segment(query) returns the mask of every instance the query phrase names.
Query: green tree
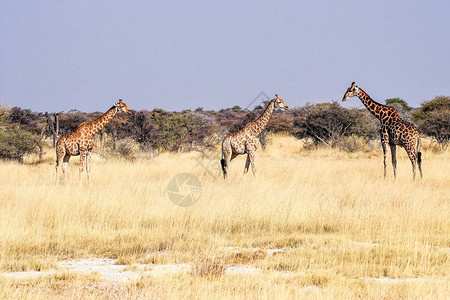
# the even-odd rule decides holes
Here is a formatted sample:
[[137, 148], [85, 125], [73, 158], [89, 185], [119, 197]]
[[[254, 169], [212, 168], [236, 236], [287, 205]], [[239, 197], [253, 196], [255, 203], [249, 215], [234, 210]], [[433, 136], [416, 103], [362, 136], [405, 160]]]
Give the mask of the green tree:
[[412, 109], [408, 104], [407, 102], [400, 98], [391, 98], [385, 100], [386, 104], [387, 105], [395, 108], [399, 114], [402, 118], [408, 121], [411, 121], [411, 113]]
[[436, 140], [442, 151], [447, 150], [450, 140], [450, 97], [446, 96], [438, 96], [431, 100], [424, 102], [418, 110], [414, 112], [413, 116], [415, 121], [418, 123], [420, 131]]
[[433, 99], [428, 101], [423, 102], [418, 110], [414, 112], [414, 119], [415, 121], [419, 121], [423, 120], [426, 116], [427, 113], [434, 111], [441, 111], [450, 110], [450, 97], [448, 96], [438, 96]]
[[189, 112], [180, 113], [170, 112], [160, 109], [154, 109], [152, 116], [152, 120], [158, 133], [156, 140], [154, 142], [157, 148], [173, 151], [180, 151], [187, 141], [189, 135], [194, 129], [192, 125], [192, 114]]
[[238, 112], [242, 110], [242, 108], [240, 106], [236, 105], [232, 107], [232, 109], [234, 112]]
[[385, 100], [386, 105], [391, 106], [395, 108], [399, 108], [409, 111], [412, 109], [408, 104], [407, 102], [400, 98], [391, 98]]
[[40, 137], [27, 131], [21, 129], [16, 125], [9, 125], [0, 127], [0, 158], [5, 159], [10, 159], [20, 161], [18, 162], [23, 162], [23, 158], [25, 154], [37, 153], [37, 147], [40, 141]]
[[13, 107], [11, 110], [0, 106], [0, 159], [16, 160], [23, 163], [23, 157], [27, 154], [38, 153], [38, 148], [42, 149], [41, 141], [42, 131], [45, 127], [39, 129], [39, 116], [29, 110], [25, 110], [18, 107]]

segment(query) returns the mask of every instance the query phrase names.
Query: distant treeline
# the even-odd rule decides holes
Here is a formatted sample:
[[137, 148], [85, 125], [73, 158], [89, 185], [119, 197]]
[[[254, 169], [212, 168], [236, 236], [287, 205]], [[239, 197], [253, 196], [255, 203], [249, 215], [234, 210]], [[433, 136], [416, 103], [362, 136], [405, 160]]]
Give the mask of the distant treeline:
[[[266, 102], [250, 110], [243, 110], [238, 106], [218, 111], [208, 111], [201, 108], [194, 110], [184, 110], [180, 112], [172, 112], [159, 109], [135, 111], [131, 116], [119, 113], [115, 117], [97, 136], [97, 144], [101, 149], [101, 153], [111, 155], [117, 154], [126, 156], [135, 151], [174, 151], [205, 150], [214, 148], [227, 133], [239, 131], [244, 125], [260, 116], [264, 109]], [[305, 140], [308, 146], [315, 147], [322, 145], [339, 148], [349, 151], [369, 151], [374, 144], [370, 141], [379, 140], [379, 121], [366, 109], [346, 109], [336, 102], [331, 103], [309, 104], [286, 111], [274, 111], [266, 129], [261, 135], [261, 144], [265, 147], [267, 133], [286, 133]], [[0, 107], [0, 158], [22, 161], [25, 154], [36, 153], [43, 154], [43, 145], [51, 139], [53, 145], [59, 136], [73, 131], [83, 122], [90, 121], [100, 116], [105, 112], [85, 113], [75, 110], [64, 113], [39, 113], [17, 107], [10, 108]], [[432, 137], [443, 151], [447, 149], [450, 138], [450, 97], [438, 96], [415, 109], [399, 98], [387, 99], [386, 104], [395, 107], [404, 119], [417, 125], [422, 135]]]

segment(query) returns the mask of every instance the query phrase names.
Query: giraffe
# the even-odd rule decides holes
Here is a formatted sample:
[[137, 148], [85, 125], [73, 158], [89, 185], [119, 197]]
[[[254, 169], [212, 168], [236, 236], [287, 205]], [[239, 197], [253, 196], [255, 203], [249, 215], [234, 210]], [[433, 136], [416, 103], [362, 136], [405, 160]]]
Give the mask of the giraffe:
[[412, 164], [414, 181], [416, 174], [416, 166], [417, 164], [422, 178], [422, 170], [421, 165], [422, 159], [419, 151], [420, 145], [420, 135], [417, 128], [412, 124], [402, 119], [394, 108], [389, 106], [383, 105], [372, 100], [369, 95], [360, 88], [353, 82], [344, 95], [342, 102], [352, 97], [357, 96], [371, 113], [380, 120], [381, 124], [380, 134], [381, 136], [381, 141], [384, 157], [384, 177], [386, 177], [387, 155], [387, 147], [389, 144], [391, 151], [391, 156], [394, 174], [394, 179], [396, 176], [396, 168], [397, 164], [396, 155], [396, 145], [402, 146], [405, 149]]
[[223, 173], [225, 180], [227, 177], [227, 172], [230, 161], [234, 159], [238, 155], [247, 154], [247, 158], [244, 170], [244, 174], [248, 172], [249, 166], [251, 163], [253, 175], [256, 177], [255, 154], [259, 144], [258, 136], [266, 127], [273, 112], [274, 108], [283, 108], [289, 111], [289, 108], [280, 97], [276, 94], [274, 99], [270, 101], [265, 110], [260, 117], [253, 121], [248, 123], [242, 130], [236, 133], [228, 134], [224, 139], [222, 145], [222, 155], [221, 164]]
[[67, 174], [66, 172], [69, 160], [71, 156], [76, 156], [80, 155], [79, 176], [79, 180], [80, 188], [82, 185], [82, 174], [84, 166], [84, 162], [86, 161], [86, 171], [90, 186], [92, 186], [90, 174], [90, 159], [94, 144], [94, 135], [107, 125], [114, 117], [118, 110], [125, 112], [131, 115], [132, 113], [125, 103], [120, 99], [118, 103], [114, 103], [112, 107], [107, 112], [97, 119], [80, 124], [74, 132], [63, 135], [59, 138], [56, 147], [56, 169], [57, 185], [59, 185], [59, 171], [61, 168], [67, 185]]

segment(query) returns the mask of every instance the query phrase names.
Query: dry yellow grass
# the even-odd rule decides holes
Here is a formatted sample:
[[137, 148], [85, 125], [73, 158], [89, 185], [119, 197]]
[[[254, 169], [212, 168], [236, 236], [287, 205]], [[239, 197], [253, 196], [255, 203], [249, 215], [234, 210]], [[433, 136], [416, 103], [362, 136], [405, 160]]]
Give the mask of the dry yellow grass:
[[[152, 159], [139, 159], [132, 161], [94, 157], [92, 163], [93, 188], [78, 188], [78, 169], [75, 158], [69, 166], [69, 185], [57, 188], [54, 183], [53, 151], [48, 151], [48, 162], [40, 165], [21, 165], [11, 162], [0, 162], [1, 193], [0, 200], [0, 268], [2, 272], [53, 269], [57, 261], [72, 258], [104, 257], [117, 258], [121, 264], [143, 264], [189, 263], [204, 271], [146, 278], [121, 284], [105, 284], [95, 274], [87, 276], [69, 274], [32, 279], [14, 280], [0, 277], [0, 298], [51, 298], [65, 297], [82, 299], [117, 297], [206, 298], [374, 298], [444, 298], [450, 294], [449, 280], [450, 260], [450, 154], [425, 151], [423, 155], [424, 179], [413, 182], [411, 166], [403, 150], [398, 151], [398, 174], [395, 182], [390, 168], [387, 180], [383, 179], [382, 154], [377, 152], [351, 154], [329, 149], [306, 151], [301, 142], [286, 136], [273, 136], [267, 150], [257, 152], [258, 179], [254, 181], [253, 174], [242, 175], [246, 157], [239, 157], [231, 163], [229, 179], [226, 183], [219, 172], [220, 149], [204, 157], [200, 153], [162, 154]], [[198, 202], [187, 208], [177, 207], [168, 199], [167, 186], [174, 175], [184, 172], [192, 173], [201, 181], [202, 191]], [[260, 274], [223, 275], [223, 265], [245, 264], [262, 269]], [[274, 255], [258, 255], [253, 249], [282, 248], [285, 252]], [[383, 277], [406, 279], [392, 282], [370, 279]], [[230, 247], [241, 247], [241, 252], [229, 252]]]

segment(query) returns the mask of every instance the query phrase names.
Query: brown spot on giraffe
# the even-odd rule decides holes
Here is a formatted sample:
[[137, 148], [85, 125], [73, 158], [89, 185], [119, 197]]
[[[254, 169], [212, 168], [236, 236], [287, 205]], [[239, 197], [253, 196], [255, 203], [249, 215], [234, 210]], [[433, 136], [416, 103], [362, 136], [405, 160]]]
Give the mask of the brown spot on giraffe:
[[258, 136], [266, 127], [273, 112], [274, 108], [283, 108], [288, 110], [289, 108], [279, 96], [275, 94], [275, 98], [270, 101], [262, 115], [255, 120], [249, 123], [240, 132], [229, 134], [224, 138], [222, 145], [222, 157], [221, 162], [223, 174], [225, 179], [227, 178], [230, 161], [234, 159], [238, 155], [248, 154], [244, 170], [244, 174], [248, 172], [249, 165], [251, 164], [254, 176], [256, 177], [255, 152], [259, 145]]
[[82, 174], [84, 167], [84, 163], [86, 160], [86, 168], [89, 184], [92, 186], [90, 174], [90, 159], [94, 144], [94, 135], [107, 125], [114, 117], [118, 110], [131, 114], [132, 113], [125, 103], [120, 98], [119, 102], [114, 104], [107, 112], [97, 119], [89, 122], [85, 122], [79, 125], [76, 131], [61, 136], [58, 140], [56, 147], [56, 169], [57, 185], [59, 185], [59, 171], [61, 168], [67, 185], [67, 166], [71, 156], [76, 156], [80, 155], [79, 177], [80, 181], [80, 186], [82, 186]]
[[380, 107], [379, 106], [375, 106], [374, 113], [377, 114], [380, 112]]
[[380, 120], [381, 126], [380, 132], [384, 158], [384, 177], [386, 177], [387, 157], [387, 146], [389, 145], [391, 149], [392, 162], [394, 173], [394, 177], [396, 177], [396, 145], [402, 146], [405, 149], [412, 164], [413, 172], [413, 179], [415, 179], [416, 173], [416, 165], [418, 165], [421, 178], [423, 177], [421, 165], [421, 153], [419, 150], [421, 144], [420, 139], [420, 135], [417, 128], [413, 124], [402, 119], [394, 108], [376, 102], [371, 99], [369, 95], [360, 88], [353, 82], [344, 95], [342, 101], [345, 101], [350, 98], [355, 96], [359, 98], [369, 111]]

